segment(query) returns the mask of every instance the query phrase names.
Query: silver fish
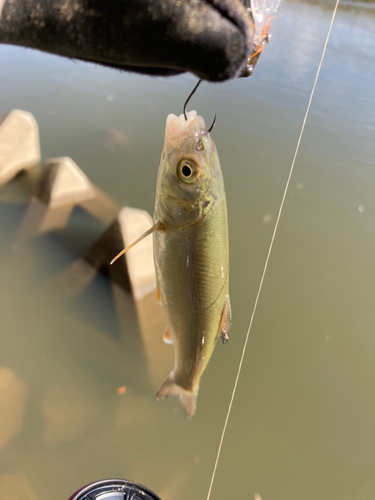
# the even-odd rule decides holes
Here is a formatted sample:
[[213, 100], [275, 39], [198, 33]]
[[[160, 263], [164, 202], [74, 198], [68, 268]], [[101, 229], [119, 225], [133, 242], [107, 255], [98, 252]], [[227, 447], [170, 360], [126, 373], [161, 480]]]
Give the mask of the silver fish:
[[187, 114], [187, 121], [184, 116], [169, 115], [166, 123], [165, 140], [158, 174], [154, 215], [154, 226], [128, 247], [125, 251], [149, 234], [154, 233], [154, 255], [158, 292], [167, 320], [167, 325], [163, 340], [175, 346], [175, 362], [173, 370], [156, 395], [160, 399], [173, 396], [178, 397], [188, 417], [192, 417], [196, 410], [196, 403], [200, 380], [214, 349], [217, 340], [220, 335], [224, 343], [228, 340], [231, 318], [229, 294], [229, 260], [227, 210], [223, 179], [215, 145], [206, 129], [203, 118], [192, 111]]

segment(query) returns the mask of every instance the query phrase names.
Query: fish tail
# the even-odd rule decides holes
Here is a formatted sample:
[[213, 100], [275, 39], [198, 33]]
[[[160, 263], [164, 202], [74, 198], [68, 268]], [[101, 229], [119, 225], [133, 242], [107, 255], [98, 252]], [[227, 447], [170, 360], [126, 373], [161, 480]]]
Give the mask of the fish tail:
[[193, 417], [195, 413], [197, 404], [198, 386], [195, 391], [190, 391], [183, 388], [179, 385], [175, 383], [173, 375], [170, 375], [161, 387], [157, 394], [157, 399], [162, 399], [172, 397], [178, 397], [181, 405], [185, 411], [186, 415], [189, 419]]

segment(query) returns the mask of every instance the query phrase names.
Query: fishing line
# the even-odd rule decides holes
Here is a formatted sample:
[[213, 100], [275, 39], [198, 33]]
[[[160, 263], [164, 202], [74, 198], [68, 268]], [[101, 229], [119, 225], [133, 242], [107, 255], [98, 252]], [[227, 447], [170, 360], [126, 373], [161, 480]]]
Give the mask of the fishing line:
[[297, 143], [291, 166], [285, 187], [277, 217], [270, 244], [264, 266], [249, 324], [241, 356], [230, 401], [223, 428], [220, 440], [217, 454], [209, 487], [207, 498], [209, 500], [210, 498], [219, 460], [228, 422], [240, 375], [247, 345], [257, 307], [263, 284], [269, 261], [274, 242], [280, 219], [291, 178], [293, 172], [296, 159], [305, 127], [311, 104], [325, 54], [331, 31], [340, 0], [336, 1], [328, 31], [313, 85]]

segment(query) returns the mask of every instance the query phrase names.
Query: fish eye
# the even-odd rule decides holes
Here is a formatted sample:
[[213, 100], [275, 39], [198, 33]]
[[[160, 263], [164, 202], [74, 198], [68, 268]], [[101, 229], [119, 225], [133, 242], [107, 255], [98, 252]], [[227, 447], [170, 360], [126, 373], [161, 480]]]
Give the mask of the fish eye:
[[192, 170], [190, 166], [188, 165], [183, 165], [182, 170], [182, 175], [186, 178], [187, 178], [191, 177], [192, 173]]
[[179, 162], [179, 163], [177, 167], [177, 174], [180, 179], [184, 182], [187, 183], [192, 183], [198, 178], [196, 165], [193, 161], [185, 159], [184, 159]]

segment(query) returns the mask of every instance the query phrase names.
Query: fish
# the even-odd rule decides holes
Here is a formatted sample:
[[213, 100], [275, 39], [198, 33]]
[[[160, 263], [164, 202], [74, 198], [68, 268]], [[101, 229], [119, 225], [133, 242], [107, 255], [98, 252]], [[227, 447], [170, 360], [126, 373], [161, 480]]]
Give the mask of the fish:
[[118, 255], [112, 262], [148, 235], [153, 233], [154, 262], [155, 266], [158, 301], [162, 304], [167, 322], [163, 341], [174, 345], [175, 352], [174, 367], [156, 395], [158, 399], [177, 396], [188, 418], [192, 418], [196, 411], [200, 379], [210, 359], [219, 336], [227, 343], [231, 322], [231, 308], [229, 296], [229, 251], [227, 209], [223, 177], [215, 144], [206, 128], [204, 119], [194, 111], [178, 116], [171, 114], [167, 117], [164, 144], [157, 179], [153, 226]]

